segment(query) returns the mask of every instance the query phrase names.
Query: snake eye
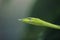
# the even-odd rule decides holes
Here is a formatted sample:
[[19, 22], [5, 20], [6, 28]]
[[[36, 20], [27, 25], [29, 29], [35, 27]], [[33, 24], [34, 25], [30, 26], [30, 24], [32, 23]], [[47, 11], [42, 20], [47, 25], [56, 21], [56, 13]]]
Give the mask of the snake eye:
[[30, 17], [27, 18], [30, 20], [32, 20], [32, 18]]

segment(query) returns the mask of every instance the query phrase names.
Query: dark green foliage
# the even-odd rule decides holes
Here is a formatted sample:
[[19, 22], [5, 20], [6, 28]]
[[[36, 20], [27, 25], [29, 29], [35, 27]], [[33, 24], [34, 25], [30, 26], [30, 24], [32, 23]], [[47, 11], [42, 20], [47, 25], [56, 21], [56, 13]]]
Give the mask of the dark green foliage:
[[[45, 20], [53, 23], [56, 24], [60, 25], [60, 0], [37, 0], [37, 1], [34, 7], [33, 6], [33, 10], [30, 16], [37, 17]], [[48, 28], [45, 29], [49, 31], [46, 32], [46, 34], [42, 35], [46, 37], [41, 39], [42, 40], [60, 40], [60, 30], [59, 30]]]

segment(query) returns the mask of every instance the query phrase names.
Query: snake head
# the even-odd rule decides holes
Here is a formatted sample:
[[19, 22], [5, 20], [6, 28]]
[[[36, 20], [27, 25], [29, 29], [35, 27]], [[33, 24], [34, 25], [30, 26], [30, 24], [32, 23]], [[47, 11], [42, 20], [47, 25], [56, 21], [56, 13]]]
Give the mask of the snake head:
[[40, 20], [39, 18], [29, 17], [26, 18], [18, 19], [20, 21], [31, 24], [38, 25], [38, 24]]

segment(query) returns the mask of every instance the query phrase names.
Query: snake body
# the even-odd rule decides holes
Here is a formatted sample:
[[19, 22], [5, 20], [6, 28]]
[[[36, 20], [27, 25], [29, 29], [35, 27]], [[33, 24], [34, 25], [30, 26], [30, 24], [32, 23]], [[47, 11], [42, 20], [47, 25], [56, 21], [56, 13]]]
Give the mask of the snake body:
[[17, 19], [20, 21], [30, 24], [38, 26], [43, 26], [52, 28], [59, 29], [60, 29], [60, 25], [58, 25], [48, 22], [38, 18], [30, 17], [26, 17], [28, 18]]

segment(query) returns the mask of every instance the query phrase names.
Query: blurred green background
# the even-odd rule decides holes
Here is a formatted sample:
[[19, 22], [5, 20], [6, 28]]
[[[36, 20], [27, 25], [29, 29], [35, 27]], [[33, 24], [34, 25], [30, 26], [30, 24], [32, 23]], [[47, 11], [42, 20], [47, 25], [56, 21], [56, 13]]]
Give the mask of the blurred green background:
[[0, 0], [0, 39], [5, 40], [60, 40], [60, 30], [50, 28], [44, 27], [45, 28], [40, 27], [42, 28], [32, 25], [28, 25], [30, 24], [23, 23], [19, 21], [18, 20], [18, 19], [30, 16], [35, 17], [37, 17], [49, 22], [60, 25], [60, 0]]

